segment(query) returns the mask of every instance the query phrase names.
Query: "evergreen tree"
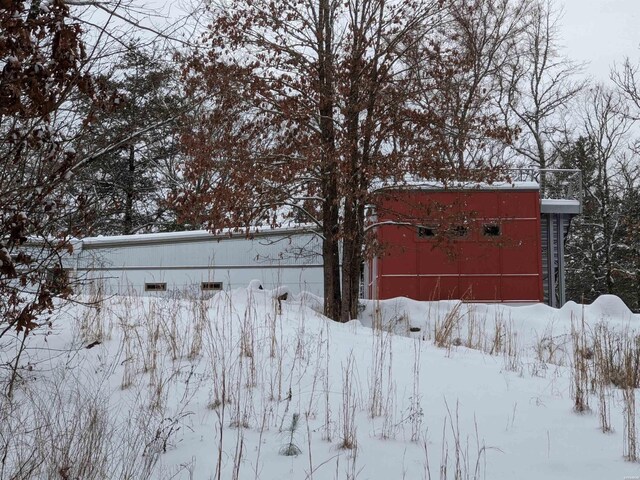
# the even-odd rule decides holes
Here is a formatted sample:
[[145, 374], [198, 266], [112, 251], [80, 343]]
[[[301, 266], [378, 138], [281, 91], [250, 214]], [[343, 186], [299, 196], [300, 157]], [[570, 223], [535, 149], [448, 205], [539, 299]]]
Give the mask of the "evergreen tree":
[[566, 144], [558, 151], [562, 168], [578, 168], [583, 172], [583, 213], [573, 219], [566, 245], [567, 267], [567, 299], [579, 302], [591, 302], [604, 293], [618, 295], [634, 311], [640, 311], [640, 194], [638, 187], [639, 171], [637, 165], [627, 157], [621, 156], [607, 171], [599, 160], [597, 139], [589, 137], [580, 137], [574, 142]]
[[[165, 60], [132, 46], [123, 57], [121, 63], [105, 82], [114, 90], [119, 92], [119, 107], [112, 112], [101, 114], [95, 123], [91, 136], [83, 139], [80, 149], [95, 156], [76, 180], [76, 187], [83, 197], [88, 207], [84, 213], [82, 221], [95, 234], [129, 234], [162, 230], [172, 219], [164, 204], [167, 190], [174, 181], [174, 163], [178, 157], [178, 138], [175, 130], [177, 114], [185, 103], [174, 83], [178, 73]], [[94, 153], [114, 144], [118, 148], [109, 148], [105, 154]], [[146, 132], [133, 136], [131, 134], [142, 130]]]
[[566, 144], [559, 149], [558, 155], [561, 168], [576, 168], [582, 171], [583, 190], [585, 194], [583, 200], [583, 213], [573, 219], [566, 243], [566, 269], [567, 273], [566, 288], [567, 299], [579, 302], [583, 301], [588, 302], [592, 301], [599, 295], [606, 290], [601, 273], [601, 267], [602, 261], [599, 254], [601, 247], [600, 223], [598, 219], [598, 204], [596, 196], [591, 188], [596, 185], [597, 175], [593, 141], [586, 137], [581, 137], [574, 142]]

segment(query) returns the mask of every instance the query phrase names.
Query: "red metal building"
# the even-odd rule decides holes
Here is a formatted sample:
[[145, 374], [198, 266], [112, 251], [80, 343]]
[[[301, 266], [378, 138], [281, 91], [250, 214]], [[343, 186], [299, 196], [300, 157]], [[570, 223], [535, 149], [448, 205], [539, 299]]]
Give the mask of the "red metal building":
[[454, 189], [440, 189], [432, 187], [401, 188], [382, 192], [376, 208], [376, 236], [384, 252], [369, 262], [366, 274], [369, 298], [385, 299], [400, 296], [421, 300], [462, 299], [473, 301], [498, 302], [540, 302], [544, 300], [541, 240], [541, 201], [539, 187], [531, 182], [521, 184]]

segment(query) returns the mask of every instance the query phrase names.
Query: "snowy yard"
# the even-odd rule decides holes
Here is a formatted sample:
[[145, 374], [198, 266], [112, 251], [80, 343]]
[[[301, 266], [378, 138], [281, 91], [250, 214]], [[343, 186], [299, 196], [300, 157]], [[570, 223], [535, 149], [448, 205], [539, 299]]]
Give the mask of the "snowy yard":
[[[566, 305], [561, 311], [540, 305], [521, 307], [462, 304], [458, 302], [417, 302], [401, 299], [365, 304], [361, 320], [339, 325], [318, 314], [319, 301], [307, 294], [280, 303], [274, 298], [280, 293], [249, 288], [218, 294], [210, 299], [120, 297], [105, 300], [99, 309], [72, 304], [56, 315], [49, 332], [31, 338], [22, 356], [12, 402], [3, 397], [0, 406], [0, 478], [119, 479], [368, 479], [619, 479], [640, 474], [640, 464], [624, 459], [638, 450], [633, 440], [635, 412], [626, 407], [635, 390], [617, 377], [603, 376], [602, 361], [619, 374], [638, 351], [632, 332], [640, 321], [616, 297], [601, 297], [591, 306]], [[3, 365], [14, 356], [19, 345], [12, 339], [1, 345]], [[626, 357], [620, 346], [631, 349]]]

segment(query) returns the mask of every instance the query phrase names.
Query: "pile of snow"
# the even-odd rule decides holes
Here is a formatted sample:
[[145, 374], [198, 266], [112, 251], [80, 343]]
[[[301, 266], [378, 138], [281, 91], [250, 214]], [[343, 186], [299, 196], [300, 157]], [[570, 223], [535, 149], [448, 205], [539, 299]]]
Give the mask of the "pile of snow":
[[[490, 341], [496, 332], [496, 326], [514, 333], [525, 356], [533, 357], [542, 341], [551, 341], [561, 348], [558, 354], [563, 353], [568, 354], [566, 347], [573, 329], [585, 328], [590, 331], [594, 331], [595, 326], [602, 323], [615, 330], [623, 331], [640, 329], [640, 315], [632, 313], [621, 299], [612, 295], [602, 295], [590, 305], [580, 305], [570, 301], [559, 310], [543, 304], [520, 306], [502, 304], [466, 303], [458, 300], [426, 302], [412, 300], [404, 297], [378, 301], [362, 301], [363, 309], [361, 320], [363, 324], [370, 327], [378, 325], [399, 335], [407, 335], [433, 341], [435, 330], [452, 316], [456, 317], [454, 338], [460, 339], [461, 345], [466, 345], [475, 337], [482, 335]], [[567, 358], [554, 358], [554, 363], [567, 364]]]

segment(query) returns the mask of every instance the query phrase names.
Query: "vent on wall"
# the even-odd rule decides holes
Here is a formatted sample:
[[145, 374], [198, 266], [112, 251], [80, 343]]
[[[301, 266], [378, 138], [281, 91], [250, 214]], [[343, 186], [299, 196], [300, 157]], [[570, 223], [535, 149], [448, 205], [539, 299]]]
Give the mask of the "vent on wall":
[[418, 236], [418, 238], [432, 238], [436, 236], [436, 227], [434, 226], [419, 226], [417, 230]]
[[167, 289], [167, 284], [165, 283], [145, 283], [145, 291], [166, 291]]
[[201, 285], [201, 290], [206, 291], [218, 291], [223, 289], [223, 282], [202, 282]]
[[463, 225], [456, 225], [451, 228], [451, 234], [455, 237], [457, 237], [462, 238], [467, 237], [469, 230], [467, 226]]
[[501, 234], [501, 229], [499, 224], [484, 224], [483, 227], [483, 235], [486, 236], [494, 237], [502, 235]]

